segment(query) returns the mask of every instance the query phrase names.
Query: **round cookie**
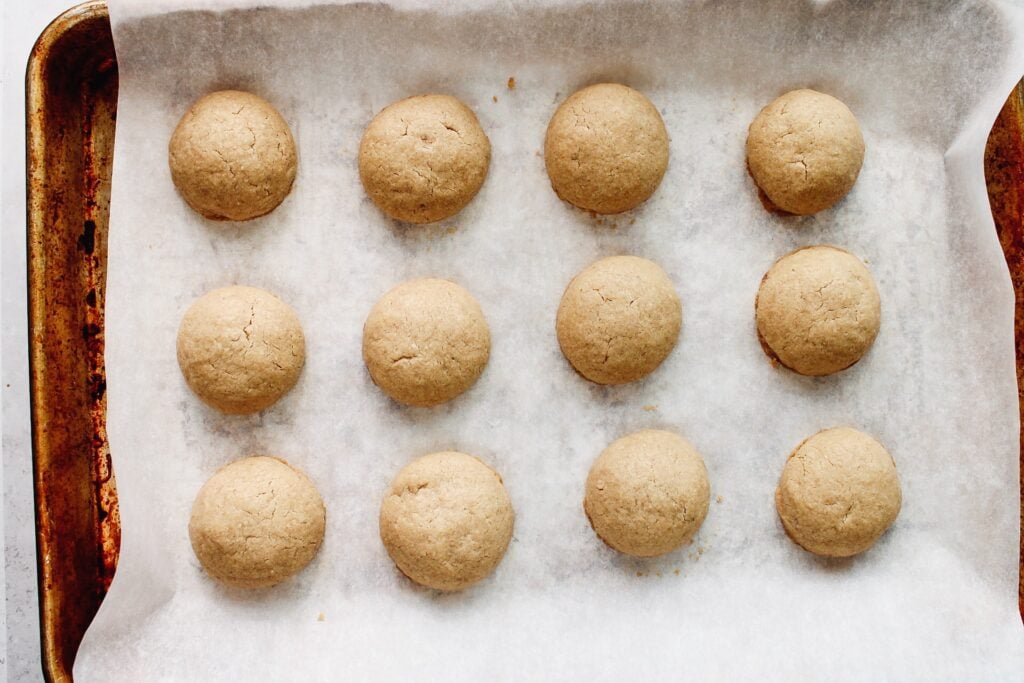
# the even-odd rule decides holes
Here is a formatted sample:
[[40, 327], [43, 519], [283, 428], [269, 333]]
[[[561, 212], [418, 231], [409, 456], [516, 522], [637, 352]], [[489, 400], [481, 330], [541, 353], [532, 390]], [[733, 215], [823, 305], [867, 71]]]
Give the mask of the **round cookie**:
[[857, 120], [847, 106], [834, 97], [807, 88], [786, 93], [764, 107], [749, 126], [746, 148], [748, 168], [753, 178], [771, 203], [781, 210], [794, 214], [807, 215], [829, 208], [846, 195], [856, 182], [863, 161], [865, 145]]
[[649, 198], [658, 187], [667, 168], [669, 152], [669, 138], [661, 116], [650, 100], [638, 91], [621, 84], [603, 83], [581, 89], [565, 100], [550, 120], [545, 139], [545, 163], [552, 187], [560, 198], [580, 208], [602, 214], [621, 213], [637, 206]]
[[469, 389], [478, 379], [489, 359], [490, 343], [489, 329], [480, 306], [468, 291], [450, 281], [430, 278], [403, 282], [388, 292], [375, 304], [366, 320], [363, 331], [363, 358], [372, 379], [383, 392], [396, 401], [413, 406], [429, 407], [451, 400]]
[[656, 263], [634, 256], [615, 256], [598, 260], [576, 275], [565, 290], [556, 316], [556, 333], [563, 354], [583, 377], [598, 384], [623, 384], [642, 378], [655, 370], [674, 348], [681, 329], [683, 307], [671, 281]]
[[224, 584], [245, 588], [259, 588], [274, 585], [301, 571], [316, 555], [324, 536], [326, 517], [324, 504], [314, 484], [301, 472], [278, 458], [258, 456], [235, 461], [217, 471], [201, 488], [193, 504], [188, 530], [194, 553], [208, 574]]
[[300, 323], [292, 308], [265, 290], [244, 286], [230, 286], [211, 291], [195, 301], [183, 317], [177, 337], [177, 359], [185, 380], [196, 395], [210, 406], [227, 414], [249, 414], [269, 407], [291, 389], [297, 381], [305, 361], [305, 341]]
[[805, 550], [827, 557], [848, 557], [867, 550], [894, 522], [901, 508], [901, 488], [893, 458], [879, 442], [866, 434], [850, 428], [834, 428], [821, 431], [801, 443], [790, 455], [783, 470], [775, 496], [778, 513], [788, 536]]
[[448, 451], [422, 456], [403, 468], [392, 481], [381, 505], [379, 523], [381, 539], [388, 553], [401, 572], [417, 583], [436, 590], [451, 591], [463, 589], [487, 577], [502, 560], [512, 536], [514, 515], [510, 499], [499, 475], [477, 458], [460, 452]]
[[363, 134], [359, 150], [359, 174], [366, 192], [377, 207], [391, 218], [417, 224], [439, 221], [457, 213], [469, 203], [481, 188], [488, 171], [491, 151], [489, 141], [472, 110], [455, 98], [447, 95], [429, 94], [407, 98], [391, 104], [376, 115]]
[[169, 144], [169, 160], [172, 179], [185, 201], [196, 211], [209, 219], [243, 221], [267, 214], [279, 205], [290, 192], [296, 174], [297, 162], [295, 144], [287, 123], [269, 102], [251, 93], [233, 90], [210, 93], [194, 103], [177, 125]]
[[802, 375], [819, 376], [835, 373], [855, 364], [873, 344], [880, 326], [880, 298], [871, 274], [857, 257], [842, 249], [822, 245], [799, 249], [779, 259], [764, 276], [755, 303], [755, 314], [759, 338], [767, 354], [784, 366]]
[[620, 552], [639, 557], [653, 557], [675, 550], [691, 538], [702, 525], [709, 508], [710, 490], [704, 460], [687, 440], [672, 432], [661, 430], [643, 430], [618, 439], [606, 448], [593, 464], [587, 478], [584, 510], [595, 532], [610, 547]]

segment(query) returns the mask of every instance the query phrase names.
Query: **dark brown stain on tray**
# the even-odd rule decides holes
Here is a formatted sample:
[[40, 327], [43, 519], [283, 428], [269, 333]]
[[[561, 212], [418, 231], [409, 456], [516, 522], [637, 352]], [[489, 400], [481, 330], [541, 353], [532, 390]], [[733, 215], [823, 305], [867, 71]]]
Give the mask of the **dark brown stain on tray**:
[[92, 255], [95, 249], [95, 239], [96, 225], [95, 221], [89, 219], [84, 221], [83, 227], [83, 231], [78, 240], [78, 246], [86, 255]]

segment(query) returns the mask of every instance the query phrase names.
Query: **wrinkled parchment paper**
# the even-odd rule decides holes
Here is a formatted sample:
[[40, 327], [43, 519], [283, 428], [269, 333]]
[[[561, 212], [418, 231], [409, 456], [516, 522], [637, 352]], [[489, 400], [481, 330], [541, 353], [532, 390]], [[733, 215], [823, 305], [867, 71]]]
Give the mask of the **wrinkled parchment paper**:
[[[242, 2], [113, 1], [111, 6], [121, 77], [113, 187], [107, 310], [108, 426], [120, 497], [123, 537], [119, 573], [77, 657], [78, 680], [628, 680], [1018, 680], [1024, 665], [1024, 631], [1017, 613], [1018, 429], [1010, 283], [989, 213], [982, 171], [982, 150], [992, 120], [1024, 67], [1020, 8], [984, 2], [613, 2], [589, 3], [421, 2], [205, 11]], [[514, 541], [494, 577], [459, 595], [439, 595], [415, 587], [397, 573], [377, 537], [378, 505], [389, 479], [414, 456], [449, 447], [480, 455], [502, 473], [517, 511]], [[298, 577], [270, 591], [248, 592], [223, 589], [202, 574], [186, 538], [189, 507], [204, 479], [233, 458], [260, 453], [280, 455], [309, 473], [327, 500], [329, 529], [319, 558]], [[358, 181], [356, 155], [362, 129], [375, 113], [397, 98], [432, 91], [455, 94], [475, 110], [493, 145], [493, 166], [481, 193], [461, 214], [436, 226], [410, 227], [386, 220], [367, 199]], [[221, 224], [200, 219], [176, 194], [167, 169], [166, 144], [179, 117], [197, 96], [226, 86], [251, 90], [273, 101], [293, 127], [300, 161], [294, 192], [274, 213], [250, 224]], [[756, 341], [752, 305], [759, 280], [775, 259], [798, 246], [834, 243], [861, 255], [875, 275], [883, 301], [883, 328], [871, 353], [850, 371], [825, 379], [806, 379], [770, 366]], [[672, 138], [670, 168], [654, 198], [632, 213], [599, 220], [559, 202], [549, 187], [541, 156], [545, 126], [557, 103], [581, 85], [604, 80], [622, 81], [644, 91], [661, 110]], [[251, 417], [219, 416], [190, 395], [175, 362], [175, 335], [181, 316], [195, 296], [234, 282], [265, 287], [293, 305], [305, 326], [308, 362], [297, 388], [272, 409]], [[492, 360], [475, 389], [435, 410], [399, 407], [372, 386], [360, 358], [361, 324], [376, 299], [396, 282], [423, 275], [459, 281], [479, 299], [493, 331]], [[774, 512], [773, 491], [786, 456], [799, 441], [823, 427], [850, 424], [876, 435], [893, 453], [902, 478], [905, 504], [896, 524], [869, 553], [850, 561], [818, 561], [787, 540]], [[692, 546], [654, 561], [626, 560], [597, 541], [580, 507], [588, 465], [611, 440], [644, 427], [673, 428], [688, 437], [705, 456], [714, 494], [708, 519]], [[684, 301], [684, 329], [678, 347], [657, 372], [636, 384], [604, 389], [581, 380], [559, 354], [553, 320], [562, 290], [574, 273], [601, 256], [619, 253], [649, 256], [669, 272]], [[763, 210], [743, 164], [746, 127], [759, 108], [785, 90], [805, 85], [831, 93], [847, 102], [862, 123], [867, 149], [863, 172], [848, 199], [813, 218], [779, 217]]]

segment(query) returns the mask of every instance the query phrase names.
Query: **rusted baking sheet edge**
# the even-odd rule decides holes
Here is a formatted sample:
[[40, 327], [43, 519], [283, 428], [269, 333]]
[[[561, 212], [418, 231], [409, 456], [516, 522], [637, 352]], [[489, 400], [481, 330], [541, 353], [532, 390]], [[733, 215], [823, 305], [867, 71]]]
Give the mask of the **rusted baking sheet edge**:
[[26, 76], [29, 362], [42, 662], [47, 680], [69, 681], [77, 648], [108, 587], [116, 562], [120, 530], [105, 430], [105, 374], [103, 364], [103, 326], [107, 228], [117, 86], [117, 71], [107, 10], [103, 2], [88, 2], [63, 13], [42, 33], [30, 55]]
[[[1011, 93], [994, 123], [987, 142], [984, 160], [986, 182], [994, 221], [1009, 269], [1015, 293], [1015, 326], [1016, 360], [1021, 426], [1021, 459], [1020, 490], [1024, 493], [1024, 389], [1024, 285], [1024, 80]], [[1024, 617], [1024, 496], [1020, 501], [1021, 524], [1019, 588], [1019, 610]]]

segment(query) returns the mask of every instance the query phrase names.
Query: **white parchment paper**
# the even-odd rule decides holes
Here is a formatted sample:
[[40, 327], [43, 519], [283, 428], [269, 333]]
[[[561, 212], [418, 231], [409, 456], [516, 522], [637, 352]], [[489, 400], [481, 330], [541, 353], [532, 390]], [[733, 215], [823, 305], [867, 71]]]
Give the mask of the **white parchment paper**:
[[[121, 76], [114, 170], [107, 299], [108, 425], [124, 533], [118, 575], [80, 650], [75, 673], [80, 680], [570, 680], [1018, 680], [1024, 667], [1024, 632], [1017, 610], [1018, 523], [1018, 426], [1010, 281], [989, 213], [982, 169], [983, 145], [997, 110], [1024, 69], [1021, 8], [991, 2], [529, 2], [413, 2], [236, 9], [242, 2], [110, 1]], [[517, 511], [514, 541], [494, 576], [463, 594], [441, 595], [415, 587], [396, 572], [377, 537], [378, 504], [389, 479], [414, 456], [449, 447], [480, 455], [502, 473]], [[238, 457], [261, 453], [281, 455], [311, 475], [329, 507], [327, 537], [316, 561], [298, 577], [263, 593], [226, 590], [205, 577], [190, 550], [186, 523], [195, 492], [217, 468]], [[475, 110], [493, 145], [493, 162], [482, 192], [461, 214], [436, 226], [410, 227], [389, 221], [368, 201], [358, 180], [356, 154], [362, 129], [377, 111], [400, 97], [432, 91], [454, 94]], [[300, 160], [294, 191], [273, 214], [234, 226], [203, 220], [176, 195], [167, 167], [167, 143], [176, 122], [194, 98], [225, 86], [251, 90], [271, 100], [293, 127]], [[756, 340], [752, 306], [759, 280], [775, 259], [798, 246], [837, 244], [861, 256], [875, 275], [883, 301], [883, 325], [873, 351], [855, 367], [835, 377], [809, 380], [770, 366]], [[255, 417], [227, 417], [209, 410], [190, 394], [175, 363], [175, 334], [182, 315], [195, 296], [232, 282], [268, 288], [296, 308], [306, 330], [308, 362], [299, 384], [281, 403]], [[542, 160], [543, 131], [557, 104], [579, 86], [603, 80], [623, 81], [645, 92], [661, 110], [672, 139], [669, 170], [654, 198], [632, 213], [598, 220], [559, 201], [549, 187]], [[379, 295], [401, 280], [423, 276], [452, 278], [478, 297], [493, 331], [492, 360], [477, 386], [436, 410], [401, 408], [372, 386], [359, 355], [362, 321]], [[673, 428], [688, 437], [706, 457], [715, 501], [693, 545], [655, 561], [628, 560], [600, 544], [581, 510], [583, 483], [591, 461], [614, 438], [643, 427]], [[801, 439], [841, 423], [867, 430], [889, 446], [903, 479], [904, 507], [896, 524], [869, 553], [848, 561], [819, 561], [786, 540], [772, 497], [785, 457]], [[685, 304], [680, 345], [656, 373], [636, 384], [602, 389], [579, 378], [561, 356], [553, 330], [561, 291], [576, 272], [599, 257], [619, 252], [651, 257], [669, 272]], [[745, 128], [761, 106], [785, 90], [806, 86], [832, 93], [850, 105], [862, 124], [868, 152], [857, 186], [841, 204], [812, 218], [781, 217], [764, 211], [744, 167]]]

